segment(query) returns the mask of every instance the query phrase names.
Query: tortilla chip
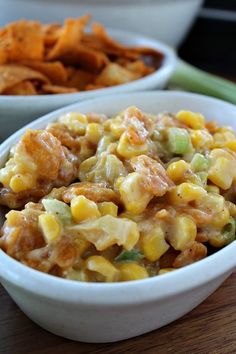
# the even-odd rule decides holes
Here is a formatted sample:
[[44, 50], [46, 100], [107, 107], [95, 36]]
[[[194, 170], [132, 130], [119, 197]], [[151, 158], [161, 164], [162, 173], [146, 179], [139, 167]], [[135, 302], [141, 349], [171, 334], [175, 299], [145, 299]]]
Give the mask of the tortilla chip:
[[127, 47], [114, 40], [113, 38], [109, 36], [105, 29], [103, 25], [99, 23], [93, 23], [92, 25], [92, 29], [93, 33], [105, 43], [108, 47], [115, 48], [122, 50], [127, 50]]
[[8, 95], [37, 95], [37, 92], [32, 82], [27, 80], [25, 81], [23, 81], [11, 87], [7, 90], [4, 93]]
[[[103, 53], [99, 51], [87, 48], [86, 47], [82, 45], [78, 45], [75, 49], [73, 55], [72, 53], [68, 56], [68, 60], [64, 59], [68, 62], [69, 59], [69, 64], [73, 63], [73, 58], [74, 60], [74, 64], [78, 65], [82, 68], [88, 71], [95, 72], [97, 72], [102, 69], [105, 65], [109, 64], [109, 60], [107, 56]], [[73, 56], [74, 53], [74, 58]]]
[[150, 66], [145, 65], [145, 63], [141, 60], [136, 60], [138, 61], [130, 62], [127, 63], [123, 66], [130, 71], [135, 73], [140, 74], [140, 78], [141, 76], [145, 76], [149, 74], [150, 74], [155, 71], [155, 68]]
[[60, 24], [56, 23], [52, 23], [52, 24], [43, 25], [42, 28], [42, 29], [44, 36], [44, 42], [45, 46], [51, 46], [55, 45], [56, 41], [58, 40], [62, 30], [62, 26]]
[[110, 86], [122, 84], [132, 81], [141, 77], [142, 75], [139, 73], [132, 72], [126, 69], [115, 63], [110, 64], [104, 68], [100, 75], [98, 75], [95, 81], [95, 84], [107, 86]]
[[32, 21], [21, 20], [8, 25], [2, 30], [0, 30], [0, 52], [4, 52], [6, 56], [8, 62], [16, 62], [21, 61], [26, 59], [31, 60], [42, 60], [44, 51], [43, 38], [43, 33], [41, 29], [41, 23]]
[[43, 85], [42, 88], [43, 93], [56, 94], [58, 94], [73, 93], [77, 92], [77, 89], [73, 88], [66, 87], [53, 85], [47, 84], [45, 85]]
[[55, 45], [47, 55], [47, 60], [52, 60], [60, 58], [61, 56], [71, 52], [72, 54], [74, 50], [74, 49], [79, 43], [81, 39], [84, 27], [90, 19], [90, 15], [85, 15], [80, 18], [76, 19], [68, 18], [70, 19], [65, 20], [65, 22], [63, 27], [61, 31], [61, 34], [58, 40]]
[[23, 81], [30, 80], [36, 80], [40, 81], [44, 83], [50, 83], [46, 76], [45, 76], [39, 72], [23, 66], [17, 65], [0, 65], [0, 94], [2, 93], [13, 86]]
[[59, 61], [52, 62], [32, 61], [25, 61], [21, 63], [23, 64], [22, 65], [26, 66], [38, 71], [48, 77], [48, 78], [53, 84], [58, 85], [63, 85], [67, 80], [67, 73], [66, 69], [63, 64]]
[[68, 79], [66, 85], [68, 87], [73, 87], [80, 91], [85, 90], [85, 87], [88, 85], [93, 83], [96, 77], [95, 75], [87, 71], [83, 70], [77, 70], [73, 68], [69, 68], [67, 72], [68, 72]]

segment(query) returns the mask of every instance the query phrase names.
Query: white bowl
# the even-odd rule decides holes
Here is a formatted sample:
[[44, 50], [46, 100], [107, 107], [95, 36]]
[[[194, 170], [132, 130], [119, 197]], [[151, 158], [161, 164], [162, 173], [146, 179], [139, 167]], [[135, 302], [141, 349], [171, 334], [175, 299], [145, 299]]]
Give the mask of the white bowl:
[[154, 89], [160, 89], [164, 87], [168, 81], [175, 67], [176, 61], [175, 53], [166, 45], [156, 40], [117, 30], [110, 30], [109, 33], [112, 37], [124, 44], [135, 46], [147, 46], [161, 51], [164, 55], [164, 59], [160, 68], [153, 73], [143, 78], [124, 84], [107, 88], [70, 94], [58, 94], [35, 96], [6, 96], [0, 95], [0, 123], [1, 127], [0, 132], [0, 142], [21, 127], [33, 120], [41, 116], [58, 108], [77, 102], [99, 96], [121, 92], [131, 92]]
[[[85, 283], [62, 279], [33, 270], [11, 258], [0, 250], [0, 277], [2, 284], [22, 310], [36, 323], [55, 334], [71, 339], [88, 342], [111, 342], [133, 337], [158, 328], [167, 324], [186, 314], [200, 303], [216, 289], [232, 272], [236, 264], [236, 241], [208, 257], [196, 263], [162, 276], [158, 276], [143, 280], [119, 283]], [[209, 119], [215, 119], [223, 124], [232, 125], [236, 128], [236, 107], [222, 101], [194, 94], [175, 92], [143, 92], [127, 94], [115, 95], [92, 100], [67, 107], [52, 113], [32, 123], [27, 127], [36, 128], [42, 128], [49, 122], [54, 120], [62, 113], [76, 110], [85, 113], [92, 111], [112, 115], [130, 105], [136, 105], [145, 111], [154, 113], [164, 111], [176, 112], [181, 109], [187, 109], [201, 112]], [[20, 137], [26, 128], [24, 128], [5, 141], [0, 148], [0, 164], [4, 163], [9, 149]]]
[[65, 1], [57, 0], [0, 0], [0, 24], [1, 26], [9, 22], [22, 18], [37, 19], [45, 22], [62, 21], [66, 17], [74, 17], [86, 13], [91, 13], [94, 19], [103, 23], [109, 27], [133, 31], [145, 35], [151, 36], [163, 41], [174, 47], [178, 46], [183, 39], [193, 22], [203, 1], [201, 0], [69, 0]]

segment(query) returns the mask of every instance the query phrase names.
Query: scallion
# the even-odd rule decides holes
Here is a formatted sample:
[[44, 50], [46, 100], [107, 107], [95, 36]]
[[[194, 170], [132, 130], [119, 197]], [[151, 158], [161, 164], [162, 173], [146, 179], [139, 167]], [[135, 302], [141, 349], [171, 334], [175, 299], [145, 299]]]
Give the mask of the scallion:
[[186, 129], [175, 127], [171, 127], [167, 129], [168, 142], [169, 148], [172, 153], [177, 154], [185, 154], [192, 151], [193, 149], [189, 133]]
[[205, 72], [192, 66], [181, 60], [178, 61], [175, 71], [172, 76], [169, 83], [170, 87], [174, 87], [181, 88], [186, 90], [203, 94], [216, 97], [230, 102], [236, 104], [236, 84], [229, 81]]
[[193, 158], [190, 164], [191, 169], [195, 172], [206, 171], [209, 167], [209, 163], [208, 159], [201, 154], [200, 153], [196, 153], [193, 157]]

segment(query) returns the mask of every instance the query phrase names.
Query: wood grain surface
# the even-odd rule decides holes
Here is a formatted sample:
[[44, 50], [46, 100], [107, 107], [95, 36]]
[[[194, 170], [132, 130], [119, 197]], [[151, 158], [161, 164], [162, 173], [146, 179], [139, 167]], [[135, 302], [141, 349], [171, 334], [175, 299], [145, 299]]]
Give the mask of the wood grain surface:
[[143, 353], [148, 354], [193, 354], [197, 353], [202, 354], [236, 354], [236, 273], [234, 273], [218, 290], [193, 311], [182, 318], [167, 326], [142, 336], [137, 337], [132, 339], [111, 344], [88, 344], [75, 342], [58, 337], [47, 332], [40, 328], [28, 319], [14, 303], [7, 294], [4, 289], [0, 286], [0, 354], [83, 354], [87, 353], [96, 354], [121, 354], [119, 353], [139, 354]]

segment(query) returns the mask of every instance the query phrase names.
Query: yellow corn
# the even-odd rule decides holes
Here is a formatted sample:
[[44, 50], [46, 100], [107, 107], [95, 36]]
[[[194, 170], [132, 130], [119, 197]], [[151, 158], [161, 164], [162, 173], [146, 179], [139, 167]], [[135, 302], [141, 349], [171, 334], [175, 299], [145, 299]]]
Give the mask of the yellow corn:
[[35, 179], [29, 174], [17, 174], [13, 176], [10, 181], [10, 187], [13, 191], [17, 193], [25, 190], [33, 188], [35, 184]]
[[134, 172], [129, 174], [118, 183], [119, 186], [118, 189], [120, 193], [121, 199], [125, 206], [125, 209], [130, 212], [136, 214], [138, 214], [144, 211], [149, 202], [152, 198], [152, 194], [146, 191], [142, 188], [142, 183], [143, 179], [141, 175], [136, 172]]
[[170, 272], [176, 270], [175, 268], [163, 268], [159, 270], [158, 275], [162, 275]]
[[15, 226], [19, 223], [20, 223], [22, 219], [22, 215], [20, 211], [11, 210], [11, 211], [6, 214], [7, 224], [9, 226]]
[[236, 140], [233, 140], [225, 142], [224, 147], [225, 147], [235, 152], [236, 152]]
[[117, 150], [118, 154], [125, 158], [132, 158], [132, 157], [147, 153], [148, 148], [146, 143], [145, 143], [141, 145], [135, 145], [130, 143], [127, 137], [127, 136], [125, 131], [121, 136], [118, 143]]
[[165, 236], [163, 230], [159, 227], [157, 227], [151, 232], [147, 234], [143, 234], [140, 241], [141, 249], [146, 259], [147, 259], [152, 262], [156, 261], [168, 250], [170, 246], [168, 244], [165, 240]]
[[178, 216], [174, 219], [170, 234], [168, 236], [168, 240], [172, 246], [175, 250], [179, 250], [181, 251], [187, 248], [189, 244], [195, 240], [197, 233], [197, 228], [195, 223], [191, 217], [185, 216]]
[[0, 183], [4, 184], [2, 185], [5, 186], [9, 186], [10, 181], [13, 175], [14, 175], [13, 166], [12, 168], [8, 168], [8, 166], [5, 167], [1, 169], [0, 170]]
[[199, 113], [195, 113], [190, 111], [179, 111], [176, 116], [177, 119], [188, 126], [193, 129], [203, 129], [205, 125], [205, 119], [203, 115]]
[[172, 189], [168, 194], [169, 201], [174, 204], [186, 204], [192, 201], [199, 201], [206, 196], [207, 192], [200, 186], [192, 183], [185, 182], [181, 184]]
[[94, 144], [97, 144], [101, 138], [103, 133], [103, 128], [101, 124], [95, 123], [89, 123], [86, 128], [86, 130], [85, 135], [88, 141]]
[[147, 271], [144, 267], [139, 265], [136, 263], [119, 263], [121, 264], [117, 264], [117, 268], [118, 268], [120, 272], [120, 276], [119, 280], [122, 281], [128, 281], [141, 279], [148, 278], [149, 276]]
[[96, 256], [91, 256], [86, 259], [85, 264], [86, 268], [90, 271], [92, 271], [96, 272], [100, 274], [104, 277], [106, 282], [111, 282], [116, 281], [119, 275], [119, 270], [109, 261], [105, 258], [104, 257], [95, 255]]
[[205, 130], [192, 130], [190, 133], [192, 144], [194, 148], [199, 149], [203, 149], [205, 150], [213, 147], [214, 143], [214, 139], [213, 139], [212, 135]]
[[64, 115], [59, 118], [59, 122], [63, 123], [64, 124], [71, 130], [76, 133], [80, 135], [83, 135], [85, 132], [88, 121], [86, 115], [76, 112], [71, 112]]
[[219, 132], [215, 133], [213, 137], [214, 139], [214, 146], [215, 148], [220, 147], [224, 147], [227, 142], [230, 142], [235, 140], [235, 134], [233, 132], [229, 132], [225, 131], [227, 132]]
[[167, 174], [172, 181], [176, 183], [180, 182], [184, 180], [184, 174], [188, 171], [189, 167], [189, 164], [183, 160], [178, 160], [180, 161], [173, 162], [168, 166], [167, 170]]
[[46, 214], [41, 214], [38, 219], [39, 223], [39, 225], [43, 233], [46, 243], [50, 243], [54, 241], [60, 236], [61, 232], [61, 226], [59, 222], [56, 217], [52, 214], [50, 214], [44, 213]]
[[98, 207], [99, 211], [100, 212], [102, 216], [107, 215], [111, 215], [115, 217], [117, 216], [118, 212], [118, 206], [112, 202], [100, 202], [102, 203], [98, 203]]
[[227, 158], [222, 156], [217, 158], [218, 159], [214, 159], [208, 173], [208, 179], [219, 187], [225, 190], [230, 188], [232, 184], [233, 180], [233, 175], [232, 162], [228, 159]]
[[89, 276], [85, 270], [75, 270], [71, 269], [73, 270], [68, 271], [68, 273], [66, 277], [67, 279], [79, 281], [89, 282]]
[[122, 124], [123, 123], [123, 119], [119, 116], [115, 118], [110, 120], [110, 130], [112, 134], [113, 134], [116, 139], [119, 139], [123, 132], [124, 132], [125, 128]]
[[215, 226], [217, 228], [222, 228], [224, 225], [228, 223], [230, 217], [230, 213], [227, 207], [224, 207], [221, 212], [219, 212], [215, 218], [213, 218], [212, 222], [212, 226]]
[[74, 220], [78, 223], [84, 221], [88, 219], [100, 217], [101, 215], [95, 202], [92, 201], [88, 199], [84, 196], [80, 195], [72, 199], [71, 204], [71, 212]]

